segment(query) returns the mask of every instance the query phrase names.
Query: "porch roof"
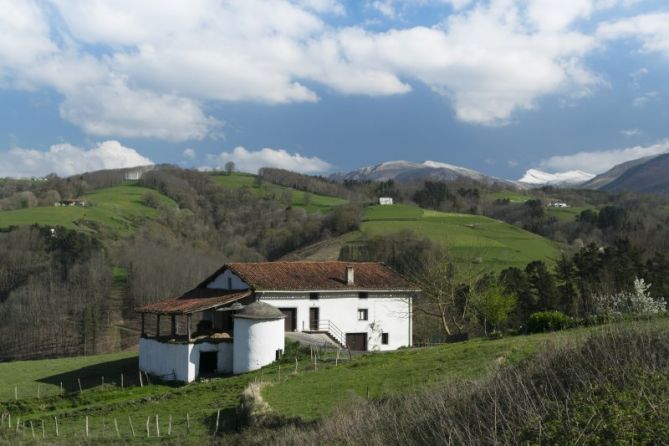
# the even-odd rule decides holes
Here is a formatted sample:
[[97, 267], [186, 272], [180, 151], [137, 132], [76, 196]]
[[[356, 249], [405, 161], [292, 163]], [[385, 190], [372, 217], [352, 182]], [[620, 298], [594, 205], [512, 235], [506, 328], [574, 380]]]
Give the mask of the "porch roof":
[[238, 301], [251, 295], [253, 291], [247, 290], [236, 290], [231, 291], [216, 289], [196, 288], [180, 296], [159, 301], [136, 308], [137, 312], [142, 313], [165, 314], [175, 315], [184, 314], [190, 314], [220, 307]]

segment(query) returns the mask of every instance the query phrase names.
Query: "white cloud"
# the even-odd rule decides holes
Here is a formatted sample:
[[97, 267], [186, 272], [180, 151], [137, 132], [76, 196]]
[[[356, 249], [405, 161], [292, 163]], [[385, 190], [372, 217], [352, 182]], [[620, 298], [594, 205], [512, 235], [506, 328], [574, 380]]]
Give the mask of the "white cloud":
[[123, 146], [120, 142], [113, 140], [97, 143], [93, 148], [85, 149], [69, 144], [54, 144], [46, 151], [18, 148], [13, 148], [0, 153], [0, 177], [28, 177], [43, 176], [51, 173], [55, 173], [61, 176], [68, 176], [89, 171], [130, 167], [154, 164], [151, 160], [141, 155], [134, 149]]
[[[244, 101], [274, 104], [319, 101], [314, 85], [341, 93], [377, 96], [404, 94], [412, 90], [412, 84], [421, 83], [450, 100], [459, 121], [496, 126], [511, 121], [514, 111], [535, 109], [538, 99], [551, 93], [580, 98], [605, 83], [585, 66], [584, 59], [601, 44], [597, 38], [577, 30], [574, 24], [605, 8], [623, 4], [626, 0], [494, 0], [475, 2], [468, 0], [377, 0], [367, 3], [391, 16], [405, 5], [450, 4], [449, 17], [433, 27], [407, 26], [375, 33], [360, 26], [329, 25], [323, 15], [347, 13], [339, 0], [143, 0], [53, 0], [49, 2], [0, 0], [0, 83], [19, 88], [53, 88], [62, 95], [61, 116], [91, 135], [157, 138], [174, 141], [202, 139], [218, 132], [221, 124], [204, 112], [209, 104]], [[613, 23], [598, 28], [598, 38], [604, 40], [626, 35], [628, 27]], [[645, 19], [656, 29], [658, 20]], [[91, 53], [90, 47], [103, 49]]]
[[669, 21], [669, 12], [659, 12], [640, 15], [607, 22], [600, 24], [597, 29], [597, 34], [602, 40], [625, 39], [634, 39], [639, 40], [642, 44], [642, 50], [646, 52], [657, 52], [669, 57], [669, 29], [666, 25]]
[[257, 151], [250, 151], [243, 147], [238, 146], [231, 152], [222, 152], [217, 155], [209, 155], [208, 158], [212, 168], [223, 168], [227, 162], [231, 161], [235, 163], [236, 169], [241, 171], [255, 173], [262, 167], [272, 167], [295, 171], [307, 174], [324, 172], [331, 169], [332, 165], [324, 161], [317, 157], [310, 157], [304, 156], [298, 153], [290, 153], [285, 150], [281, 149], [264, 148]]
[[196, 156], [196, 152], [194, 149], [190, 148], [186, 148], [182, 153], [182, 156], [187, 159], [194, 159]]
[[169, 94], [158, 94], [150, 91], [130, 89], [122, 79], [112, 79], [110, 84], [85, 87], [70, 93], [60, 107], [60, 115], [65, 119], [80, 126], [89, 134], [101, 136], [144, 137], [158, 138], [171, 141], [179, 141], [204, 138], [214, 130], [222, 124], [211, 117], [206, 116], [195, 102], [189, 99]]
[[621, 134], [629, 137], [638, 135], [641, 133], [640, 129], [636, 128], [632, 128], [630, 129], [624, 129], [620, 131]]
[[513, 167], [517, 167], [519, 165], [518, 161], [514, 160], [507, 160], [507, 166], [513, 168]]
[[654, 91], [649, 91], [638, 95], [633, 98], [632, 103], [633, 106], [640, 108], [646, 105], [650, 101], [658, 97], [660, 92]]
[[650, 156], [661, 154], [669, 151], [669, 140], [664, 140], [656, 144], [648, 146], [637, 146], [619, 149], [581, 152], [572, 155], [560, 156], [554, 156], [542, 161], [540, 166], [558, 171], [575, 170], [581, 169], [598, 174], [606, 171], [618, 164], [640, 158]]

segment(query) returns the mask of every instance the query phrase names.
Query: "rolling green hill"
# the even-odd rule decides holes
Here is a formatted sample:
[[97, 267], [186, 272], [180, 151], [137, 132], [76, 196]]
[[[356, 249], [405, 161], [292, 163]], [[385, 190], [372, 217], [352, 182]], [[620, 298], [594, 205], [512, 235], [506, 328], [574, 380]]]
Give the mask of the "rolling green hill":
[[315, 194], [302, 191], [266, 182], [258, 183], [255, 175], [243, 173], [234, 173], [230, 175], [213, 175], [212, 177], [216, 183], [225, 188], [239, 188], [246, 187], [259, 196], [275, 198], [281, 200], [284, 196], [288, 195], [292, 206], [305, 208], [309, 212], [322, 212], [326, 213], [330, 211], [335, 207], [347, 203], [347, 201], [341, 198]]
[[150, 189], [134, 185], [128, 184], [98, 190], [80, 197], [91, 205], [84, 207], [38, 207], [8, 211], [0, 211], [0, 228], [5, 227], [37, 224], [49, 226], [63, 226], [70, 229], [76, 229], [84, 231], [97, 231], [101, 226], [121, 235], [130, 233], [139, 224], [144, 220], [158, 216], [158, 211], [142, 204], [142, 197], [149, 192], [154, 192], [165, 205], [176, 206], [173, 200]]
[[336, 239], [320, 243], [300, 250], [289, 258], [305, 258], [313, 260], [335, 259], [344, 244], [356, 244], [362, 235], [384, 235], [408, 229], [421, 236], [427, 237], [444, 245], [448, 254], [454, 263], [464, 266], [474, 265], [476, 269], [480, 268], [497, 271], [512, 266], [524, 268], [530, 261], [541, 260], [551, 262], [559, 256], [558, 247], [552, 241], [509, 224], [483, 216], [466, 214], [446, 213], [423, 209], [413, 206], [403, 205], [377, 206], [366, 208], [360, 232], [346, 234]]

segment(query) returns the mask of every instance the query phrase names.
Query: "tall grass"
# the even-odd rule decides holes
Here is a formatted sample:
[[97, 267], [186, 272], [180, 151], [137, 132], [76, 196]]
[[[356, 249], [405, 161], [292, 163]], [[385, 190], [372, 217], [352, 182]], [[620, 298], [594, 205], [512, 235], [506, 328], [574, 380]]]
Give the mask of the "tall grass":
[[530, 444], [609, 444], [618, 440], [628, 444], [657, 444], [667, 440], [669, 433], [666, 421], [669, 417], [669, 387], [667, 378], [669, 367], [669, 330], [653, 323], [644, 323], [637, 326], [610, 326], [599, 329], [583, 343], [555, 346], [515, 366], [501, 369], [486, 380], [448, 385], [399, 397], [368, 401], [362, 399], [317, 424], [308, 426], [288, 426], [279, 431], [250, 430], [239, 439], [244, 443], [291, 445], [295, 444], [416, 445], [450, 444], [465, 445]]

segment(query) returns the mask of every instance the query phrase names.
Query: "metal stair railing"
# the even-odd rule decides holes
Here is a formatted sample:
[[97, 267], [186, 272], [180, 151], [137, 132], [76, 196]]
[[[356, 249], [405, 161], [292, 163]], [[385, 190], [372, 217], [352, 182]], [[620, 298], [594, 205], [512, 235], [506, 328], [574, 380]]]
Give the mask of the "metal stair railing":
[[346, 348], [346, 342], [345, 335], [342, 330], [337, 327], [332, 321], [328, 320], [318, 320], [318, 331], [325, 331], [329, 334], [341, 345]]

